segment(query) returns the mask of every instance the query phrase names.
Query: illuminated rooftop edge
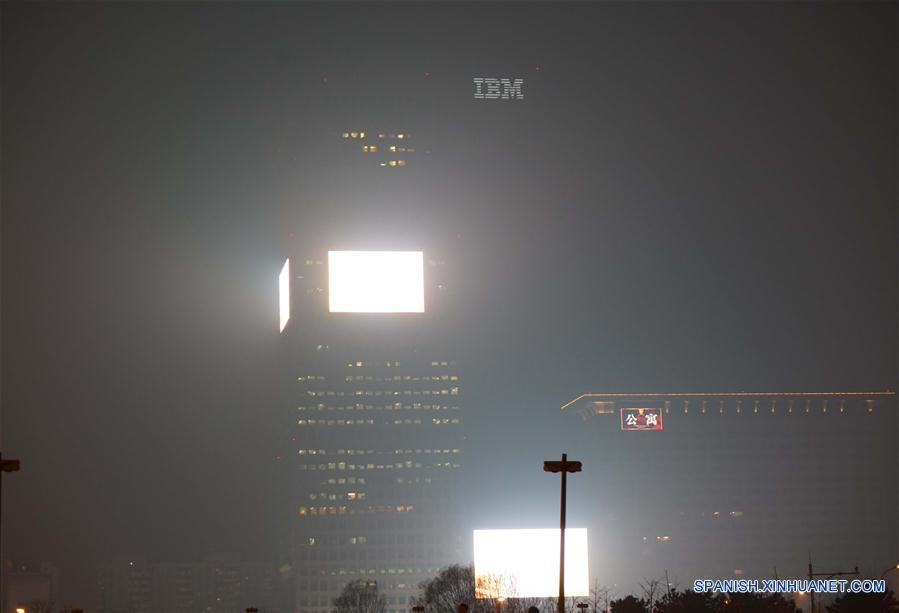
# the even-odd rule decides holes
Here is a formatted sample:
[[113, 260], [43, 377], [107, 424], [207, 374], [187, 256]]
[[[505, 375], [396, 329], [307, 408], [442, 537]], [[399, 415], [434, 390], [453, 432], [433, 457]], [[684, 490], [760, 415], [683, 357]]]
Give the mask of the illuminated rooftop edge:
[[594, 397], [610, 398], [611, 397], [646, 398], [669, 397], [754, 397], [758, 396], [775, 397], [788, 397], [792, 396], [801, 397], [820, 397], [849, 396], [855, 397], [864, 396], [895, 396], [896, 392], [891, 390], [884, 391], [858, 392], [835, 392], [831, 391], [823, 392], [703, 392], [690, 393], [682, 392], [658, 393], [647, 393], [643, 392], [633, 393], [585, 393], [562, 405], [560, 410], [564, 410], [573, 404], [585, 398]]

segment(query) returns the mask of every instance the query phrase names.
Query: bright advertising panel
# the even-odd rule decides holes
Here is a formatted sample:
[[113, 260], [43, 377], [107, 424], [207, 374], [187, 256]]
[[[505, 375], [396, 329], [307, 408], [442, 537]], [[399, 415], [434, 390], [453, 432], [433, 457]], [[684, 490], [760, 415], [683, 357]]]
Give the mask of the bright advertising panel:
[[290, 317], [290, 273], [289, 258], [284, 263], [278, 278], [279, 292], [279, 331], [282, 332], [287, 324]]
[[328, 251], [328, 264], [329, 311], [333, 313], [424, 313], [423, 251]]
[[[474, 560], [477, 598], [517, 598], [534, 597], [538, 598], [558, 596], [560, 529], [505, 529], [501, 530], [474, 530]], [[565, 543], [565, 596], [585, 596], [589, 595], [587, 528], [567, 528]]]
[[627, 431], [663, 430], [662, 409], [657, 407], [641, 407], [639, 408], [620, 408], [620, 415], [621, 431]]

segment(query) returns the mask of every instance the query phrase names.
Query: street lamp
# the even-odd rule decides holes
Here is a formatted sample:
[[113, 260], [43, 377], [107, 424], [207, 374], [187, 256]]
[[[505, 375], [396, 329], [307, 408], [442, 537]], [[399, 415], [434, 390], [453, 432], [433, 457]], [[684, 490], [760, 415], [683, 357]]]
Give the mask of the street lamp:
[[[2, 453], [0, 453], [0, 509], [2, 509], [2, 473], [9, 472], [16, 472], [20, 470], [21, 466], [20, 460], [16, 459], [2, 459]], [[3, 577], [4, 573], [0, 572], [0, 595], [4, 594], [3, 587]], [[0, 521], [0, 553], [2, 553], [2, 521]], [[25, 609], [21, 607], [17, 607], [16, 613], [25, 613]], [[0, 608], [4, 605], [0, 604]]]
[[559, 593], [557, 608], [557, 613], [564, 613], [564, 568], [565, 546], [566, 502], [566, 493], [567, 473], [581, 472], [583, 464], [579, 461], [567, 461], [567, 454], [563, 453], [561, 461], [545, 461], [543, 469], [546, 472], [557, 473], [561, 473], [561, 499], [560, 522]]
[[892, 571], [895, 570], [899, 570], [899, 564], [896, 564], [892, 566], [883, 571], [880, 576], [880, 579], [883, 579], [887, 573]]

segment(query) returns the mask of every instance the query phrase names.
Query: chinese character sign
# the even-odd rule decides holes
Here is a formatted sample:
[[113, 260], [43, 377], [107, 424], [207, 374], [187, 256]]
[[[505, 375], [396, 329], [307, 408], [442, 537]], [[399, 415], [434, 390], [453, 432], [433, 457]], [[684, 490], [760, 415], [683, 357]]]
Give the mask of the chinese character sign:
[[662, 413], [661, 408], [654, 407], [648, 408], [620, 408], [621, 422], [621, 430], [625, 431], [634, 430], [663, 430]]

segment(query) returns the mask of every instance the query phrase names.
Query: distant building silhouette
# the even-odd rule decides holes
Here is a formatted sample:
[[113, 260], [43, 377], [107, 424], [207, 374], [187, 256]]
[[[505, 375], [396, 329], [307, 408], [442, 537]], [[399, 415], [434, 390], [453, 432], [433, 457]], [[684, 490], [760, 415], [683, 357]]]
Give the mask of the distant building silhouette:
[[[600, 565], [591, 571], [612, 581], [629, 581], [635, 576], [658, 576], [671, 568], [683, 582], [701, 576], [767, 578], [776, 566], [783, 577], [802, 577], [810, 556], [823, 568], [860, 565], [863, 573], [878, 574], [893, 563], [897, 555], [897, 397], [891, 392], [839, 392], [769, 393], [734, 392], [730, 393], [598, 393], [585, 395], [563, 406], [564, 413], [584, 419], [584, 467], [584, 478], [596, 494], [595, 516], [602, 519], [593, 535], [602, 541], [602, 554], [590, 557]], [[641, 408], [660, 412], [663, 430], [631, 431], [623, 418]]]
[[99, 570], [98, 583], [101, 613], [206, 613], [242, 611], [249, 606], [256, 606], [262, 609], [272, 609], [274, 573], [273, 564], [243, 561], [238, 554], [214, 554], [196, 562], [181, 562], [149, 563], [141, 557], [122, 557], [104, 566]]
[[36, 567], [10, 564], [4, 567], [2, 612], [15, 612], [17, 607], [22, 607], [29, 611], [33, 611], [37, 608], [44, 607], [45, 611], [52, 607], [56, 611], [59, 607], [59, 569], [51, 563], [44, 562]]

